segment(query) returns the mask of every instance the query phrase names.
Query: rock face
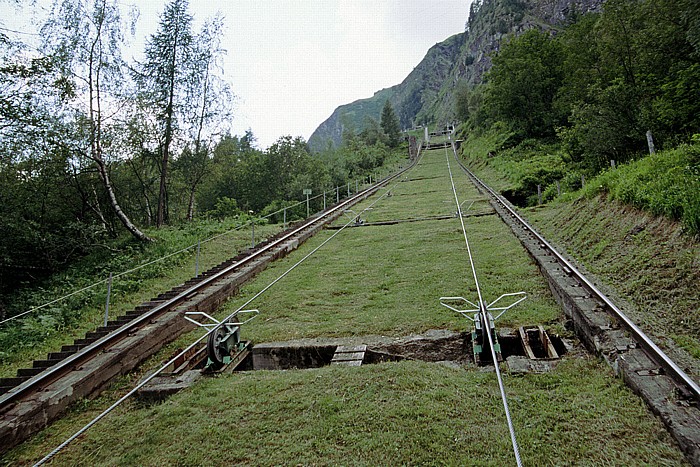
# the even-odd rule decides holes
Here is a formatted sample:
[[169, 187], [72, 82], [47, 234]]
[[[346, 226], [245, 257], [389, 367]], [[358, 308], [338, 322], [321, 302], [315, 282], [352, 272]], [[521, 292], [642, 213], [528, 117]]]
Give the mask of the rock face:
[[463, 81], [471, 86], [480, 83], [485, 72], [491, 68], [491, 55], [498, 51], [502, 41], [512, 34], [519, 34], [531, 28], [538, 28], [556, 33], [558, 29], [575, 20], [578, 15], [600, 10], [604, 0], [475, 0], [471, 8], [465, 32], [452, 36], [431, 48], [423, 59], [400, 84], [377, 92], [373, 97], [360, 100], [338, 107], [329, 118], [320, 125], [310, 137], [309, 144], [313, 150], [321, 150], [329, 144], [339, 145], [344, 127], [350, 126], [358, 131], [362, 129], [365, 118], [369, 116], [378, 119], [385, 101], [389, 99], [404, 129], [428, 123], [441, 125], [451, 122], [454, 118], [453, 94], [458, 82]]

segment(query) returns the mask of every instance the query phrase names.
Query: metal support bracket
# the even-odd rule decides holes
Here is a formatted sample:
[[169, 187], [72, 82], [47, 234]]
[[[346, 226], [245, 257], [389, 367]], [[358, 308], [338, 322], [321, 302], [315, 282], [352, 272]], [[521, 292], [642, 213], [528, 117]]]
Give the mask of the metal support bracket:
[[[354, 226], [359, 226], [363, 225], [365, 221], [359, 216], [361, 215], [357, 213], [351, 209], [346, 209], [342, 212], [349, 217], [349, 218], [354, 220]], [[370, 210], [373, 208], [368, 208], [364, 210]], [[349, 213], [352, 213], [352, 216], [349, 215]]]
[[[486, 306], [481, 302], [478, 304], [472, 302], [463, 297], [441, 297], [439, 300], [441, 305], [455, 312], [472, 321], [474, 324], [472, 331], [472, 349], [475, 362], [479, 364], [489, 341], [486, 333], [489, 332], [492, 338], [494, 350], [497, 360], [501, 362], [501, 354], [495, 327], [495, 321], [502, 316], [505, 312], [513, 307], [527, 298], [526, 292], [517, 292], [502, 295]], [[507, 306], [493, 306], [508, 297], [521, 297]], [[494, 319], [492, 312], [501, 311]], [[471, 307], [464, 308], [465, 304]]]
[[[479, 306], [463, 297], [440, 297], [440, 304], [445, 307], [455, 312], [460, 314], [464, 317], [474, 322], [478, 319], [478, 314], [480, 310]], [[459, 302], [466, 303], [472, 306], [474, 308], [464, 309], [458, 309], [453, 306], [448, 302], [452, 302], [454, 303]], [[470, 316], [470, 314], [474, 314], [474, 317]]]

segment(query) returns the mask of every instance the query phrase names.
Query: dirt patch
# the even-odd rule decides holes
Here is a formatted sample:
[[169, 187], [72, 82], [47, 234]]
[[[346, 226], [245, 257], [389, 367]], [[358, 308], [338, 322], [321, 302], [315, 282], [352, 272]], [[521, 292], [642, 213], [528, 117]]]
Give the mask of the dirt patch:
[[[366, 347], [362, 361], [365, 365], [389, 361], [410, 360], [420, 360], [430, 362], [451, 362], [463, 367], [474, 366], [471, 332], [458, 332], [447, 330], [431, 330], [423, 334], [396, 338], [389, 338], [382, 336], [367, 336], [342, 339], [305, 339], [293, 341], [264, 343], [253, 346], [252, 358], [241, 366], [241, 370], [274, 370], [315, 368], [331, 364], [336, 349], [340, 347]], [[499, 332], [499, 340], [504, 361], [512, 356], [527, 357], [517, 330], [504, 329]], [[557, 336], [551, 336], [560, 355], [565, 354], [571, 346]], [[544, 366], [532, 365], [533, 371]], [[491, 362], [490, 358], [483, 361]]]

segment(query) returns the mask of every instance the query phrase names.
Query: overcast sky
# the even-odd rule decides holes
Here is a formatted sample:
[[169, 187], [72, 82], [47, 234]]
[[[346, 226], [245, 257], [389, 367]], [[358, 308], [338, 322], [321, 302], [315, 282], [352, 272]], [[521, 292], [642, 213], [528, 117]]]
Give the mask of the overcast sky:
[[[225, 17], [226, 30], [223, 46], [227, 51], [224, 66], [225, 76], [237, 98], [234, 110], [233, 133], [241, 134], [250, 127], [262, 148], [266, 148], [282, 135], [303, 136], [307, 140], [315, 128], [327, 118], [337, 106], [371, 96], [378, 90], [400, 83], [420, 61], [430, 47], [452, 35], [463, 31], [471, 0], [235, 0], [202, 2], [190, 0], [190, 10], [198, 24], [218, 11]], [[121, 0], [122, 5], [135, 4], [140, 12], [132, 55], [140, 53], [147, 37], [155, 31], [166, 0]], [[16, 7], [6, 0], [0, 0], [0, 16], [4, 28], [35, 33], [37, 26], [30, 21], [32, 16], [48, 7], [50, 1], [38, 0], [33, 7]], [[18, 36], [28, 40], [33, 36]]]

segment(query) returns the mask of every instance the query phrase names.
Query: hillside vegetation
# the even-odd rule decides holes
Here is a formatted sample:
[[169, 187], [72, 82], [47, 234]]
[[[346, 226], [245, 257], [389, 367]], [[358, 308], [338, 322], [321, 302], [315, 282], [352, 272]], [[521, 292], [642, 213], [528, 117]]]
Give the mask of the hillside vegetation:
[[[457, 120], [463, 156], [482, 170], [516, 205], [537, 205], [539, 185], [543, 202], [586, 185], [613, 192], [611, 196], [683, 222], [689, 232], [697, 234], [696, 193], [698, 164], [692, 144], [693, 135], [700, 133], [700, 5], [692, 0], [667, 0], [549, 1], [485, 0], [472, 3], [465, 31], [435, 45], [402, 83], [373, 96], [341, 107], [311, 135], [310, 145], [315, 151], [342, 143], [343, 129], [361, 130], [368, 118], [377, 118], [378, 101], [388, 99], [394, 107], [404, 129], [424, 124], [434, 128]], [[593, 177], [613, 166], [622, 169], [597, 182]], [[645, 162], [639, 161], [651, 151], [662, 152]], [[648, 175], [631, 175], [640, 170]]]
[[[304, 190], [312, 190], [311, 210], [319, 210], [323, 205], [322, 194], [343, 186], [360, 184], [385, 163], [406, 153], [398, 147], [400, 138], [398, 124], [375, 128], [367, 143], [357, 144], [352, 151], [315, 156], [301, 137], [281, 136], [268, 149], [259, 148], [251, 130], [240, 136], [230, 135], [233, 95], [221, 72], [223, 18], [194, 18], [187, 0], [169, 0], [164, 6], [155, 32], [145, 41], [142, 61], [125, 58], [126, 39], [131, 29], [131, 12], [120, 1], [93, 2], [57, 0], [52, 3], [31, 45], [0, 27], [0, 321], [34, 305], [34, 299], [19, 306], [16, 294], [26, 287], [41, 287], [43, 279], [76, 268], [89, 275], [80, 265], [82, 257], [93, 263], [115, 255], [133, 259], [132, 250], [150, 250], [140, 243], [169, 243], [169, 236], [157, 232], [192, 222], [267, 216], [304, 199]], [[307, 215], [303, 206], [288, 210], [288, 221]], [[82, 283], [83, 276], [67, 282]], [[271, 221], [283, 221], [281, 213]], [[154, 248], [167, 251], [168, 245]]]
[[[285, 465], [470, 465], [501, 466], [515, 463], [495, 373], [463, 360], [464, 343], [461, 339], [452, 345], [434, 342], [419, 354], [411, 344], [391, 352], [418, 356], [419, 360], [318, 368], [235, 372], [210, 377], [158, 404], [129, 399], [53, 459], [56, 465], [188, 464]], [[476, 297], [459, 220], [454, 217], [455, 202], [447, 166], [448, 150], [429, 150], [412, 170], [352, 209], [365, 217], [367, 225], [338, 231], [325, 229], [289, 255], [273, 263], [216, 314], [221, 318], [246, 303], [260, 310], [260, 317], [242, 327], [242, 337], [255, 343], [304, 338], [304, 345], [343, 338], [371, 345], [380, 336], [396, 343], [396, 337], [447, 329], [462, 332], [472, 324], [461, 315], [438, 305], [438, 297], [455, 294]], [[554, 458], [582, 464], [631, 465], [646, 461], [655, 465], [685, 465], [681, 452], [645, 404], [605, 364], [576, 346], [549, 372], [520, 375], [504, 371], [504, 382], [524, 464], [546, 465]], [[490, 302], [504, 292], [527, 291], [527, 301], [509, 310], [498, 321], [499, 329], [542, 323], [550, 334], [573, 336], [565, 327], [566, 319], [524, 248], [466, 177], [452, 165], [456, 194], [465, 204], [470, 241], [485, 300]], [[79, 404], [73, 412], [6, 456], [8, 462], [29, 463], [44, 455], [111, 403], [141, 378], [139, 374], [121, 378], [105, 396]], [[139, 370], [146, 374], [203, 333], [200, 329], [179, 338]], [[251, 303], [251, 299], [323, 243], [323, 247]], [[412, 218], [419, 221], [385, 225], [370, 223]], [[353, 221], [343, 216], [336, 225]]]
[[700, 28], [697, 21], [698, 5], [694, 2], [608, 0], [601, 12], [586, 15], [556, 35], [537, 29], [532, 29], [508, 41], [493, 59], [493, 66], [482, 85], [459, 89], [456, 104], [462, 122], [459, 133], [465, 140], [462, 151], [464, 157], [478, 166], [488, 167], [487, 172], [513, 202], [522, 205], [538, 204], [537, 187], [542, 189], [542, 202], [585, 185], [587, 196], [602, 191], [610, 192], [611, 197], [683, 222], [689, 232], [698, 233], [698, 133], [700, 129], [700, 102], [697, 98], [700, 80]]
[[350, 122], [359, 130], [366, 117], [378, 118], [382, 102], [388, 98], [399, 117], [402, 128], [406, 129], [425, 124], [440, 126], [455, 121], [456, 113], [454, 104], [456, 91], [464, 86], [470, 88], [482, 82], [485, 74], [491, 67], [493, 54], [497, 52], [511, 34], [518, 34], [533, 27], [556, 31], [586, 12], [597, 11], [603, 0], [529, 0], [477, 0], [472, 3], [469, 12], [450, 12], [450, 14], [463, 14], [467, 18], [464, 32], [452, 36], [430, 48], [423, 59], [401, 83], [378, 92], [372, 97], [338, 107], [330, 117], [319, 126], [309, 139], [309, 143], [314, 151], [324, 149], [329, 141], [334, 145], [341, 144], [343, 128]]

